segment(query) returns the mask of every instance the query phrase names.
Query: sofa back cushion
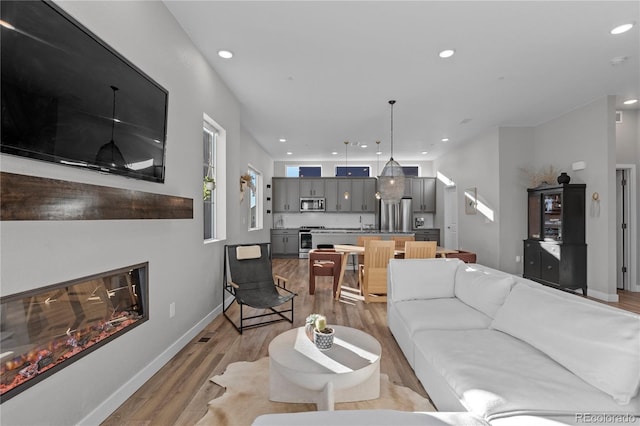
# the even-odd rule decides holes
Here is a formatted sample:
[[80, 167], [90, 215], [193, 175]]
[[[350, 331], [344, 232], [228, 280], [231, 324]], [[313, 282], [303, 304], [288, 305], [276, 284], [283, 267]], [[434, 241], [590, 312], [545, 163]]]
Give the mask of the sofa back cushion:
[[544, 353], [588, 383], [610, 395], [620, 404], [627, 404], [638, 391], [640, 383], [640, 316], [603, 305], [584, 303], [579, 296], [568, 298], [522, 284], [516, 284], [497, 313], [490, 327], [507, 333], [528, 343]]
[[464, 263], [458, 266], [455, 277], [454, 292], [456, 297], [466, 304], [470, 306], [492, 318], [494, 318], [498, 310], [504, 302], [514, 283], [513, 277], [507, 274], [496, 274], [490, 273], [480, 270], [474, 265], [469, 265]]
[[434, 259], [394, 259], [389, 262], [388, 271], [388, 297], [393, 301], [454, 297], [454, 281], [457, 268], [462, 262], [457, 259], [447, 259], [438, 258]]

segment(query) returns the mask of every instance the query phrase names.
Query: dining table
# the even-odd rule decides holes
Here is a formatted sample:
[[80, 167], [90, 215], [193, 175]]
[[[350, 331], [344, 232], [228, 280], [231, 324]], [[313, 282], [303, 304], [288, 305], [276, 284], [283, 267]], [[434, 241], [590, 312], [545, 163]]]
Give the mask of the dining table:
[[[333, 246], [335, 251], [342, 254], [342, 263], [337, 288], [335, 295], [335, 300], [340, 300], [342, 285], [344, 280], [344, 276], [347, 266], [349, 255], [363, 255], [365, 252], [365, 247], [356, 245], [344, 244], [337, 244]], [[436, 251], [436, 257], [446, 257], [447, 254], [458, 253], [458, 251], [453, 249], [448, 249], [443, 247], [437, 246]], [[405, 252], [403, 249], [394, 249], [394, 257], [402, 257]]]

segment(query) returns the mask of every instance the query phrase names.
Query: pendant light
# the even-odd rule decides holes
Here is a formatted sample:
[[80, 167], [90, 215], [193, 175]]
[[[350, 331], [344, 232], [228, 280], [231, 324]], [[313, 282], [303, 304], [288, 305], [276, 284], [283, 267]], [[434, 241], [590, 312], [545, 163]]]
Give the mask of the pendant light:
[[[379, 175], [380, 171], [379, 165], [380, 163], [380, 156], [381, 152], [379, 146], [381, 142], [380, 140], [376, 141], [377, 149], [376, 153], [377, 157], [377, 164], [376, 171]], [[377, 192], [376, 190], [375, 197], [378, 201], [379, 200], [381, 199], [381, 194], [379, 190]]]
[[391, 105], [391, 136], [390, 140], [391, 144], [391, 153], [389, 161], [386, 164], [378, 178], [378, 183], [381, 199], [387, 204], [399, 204], [404, 194], [405, 188], [405, 178], [403, 170], [399, 163], [393, 159], [393, 107], [396, 101], [391, 99], [388, 103]]
[[[348, 146], [349, 142], [348, 141], [344, 141], [345, 147], [345, 176], [347, 177], [349, 176], [348, 167]], [[345, 200], [349, 199], [350, 195], [349, 191], [348, 190], [344, 192], [343, 196]]]
[[96, 156], [96, 162], [100, 164], [105, 164], [117, 168], [125, 168], [125, 160], [120, 150], [117, 146], [114, 140], [115, 123], [119, 121], [115, 118], [116, 108], [116, 91], [119, 91], [118, 87], [110, 86], [113, 93], [112, 113], [111, 124], [111, 141], [101, 146]]

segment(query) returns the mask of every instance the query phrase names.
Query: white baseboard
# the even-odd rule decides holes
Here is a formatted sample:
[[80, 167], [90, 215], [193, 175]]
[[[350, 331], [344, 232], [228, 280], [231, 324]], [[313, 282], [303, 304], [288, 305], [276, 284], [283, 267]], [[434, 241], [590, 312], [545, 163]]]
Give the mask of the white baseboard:
[[617, 294], [610, 294], [602, 292], [588, 288], [587, 291], [588, 296], [601, 300], [608, 302], [618, 302], [619, 298]]
[[138, 373], [125, 383], [114, 393], [77, 424], [79, 425], [95, 425], [100, 424], [132, 395], [183, 348], [201, 331], [219, 315], [222, 313], [222, 305], [219, 305], [210, 313], [191, 328], [163, 352]]

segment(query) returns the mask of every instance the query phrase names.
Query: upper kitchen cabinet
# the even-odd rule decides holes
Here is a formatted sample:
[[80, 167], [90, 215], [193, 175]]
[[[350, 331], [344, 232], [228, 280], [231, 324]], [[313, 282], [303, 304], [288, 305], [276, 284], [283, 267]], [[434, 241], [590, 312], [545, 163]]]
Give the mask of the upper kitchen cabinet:
[[405, 198], [413, 198], [412, 189], [412, 184], [414, 177], [411, 177], [405, 176], [405, 188], [403, 196]]
[[411, 194], [413, 201], [413, 212], [430, 213], [434, 213], [436, 209], [435, 201], [436, 199], [436, 178], [424, 177], [415, 177], [411, 179]]
[[325, 179], [317, 178], [302, 178], [298, 180], [300, 185], [299, 190], [299, 197], [325, 197]]
[[355, 213], [374, 213], [377, 201], [375, 197], [377, 180], [374, 178], [351, 178], [351, 211]]
[[[331, 178], [325, 180], [326, 212], [351, 212], [352, 204], [352, 178]], [[348, 199], [344, 198], [345, 191], [350, 194]]]
[[274, 178], [272, 179], [273, 187], [273, 209], [275, 213], [287, 212], [291, 213], [300, 211], [299, 203], [300, 199], [300, 180], [297, 178]]

